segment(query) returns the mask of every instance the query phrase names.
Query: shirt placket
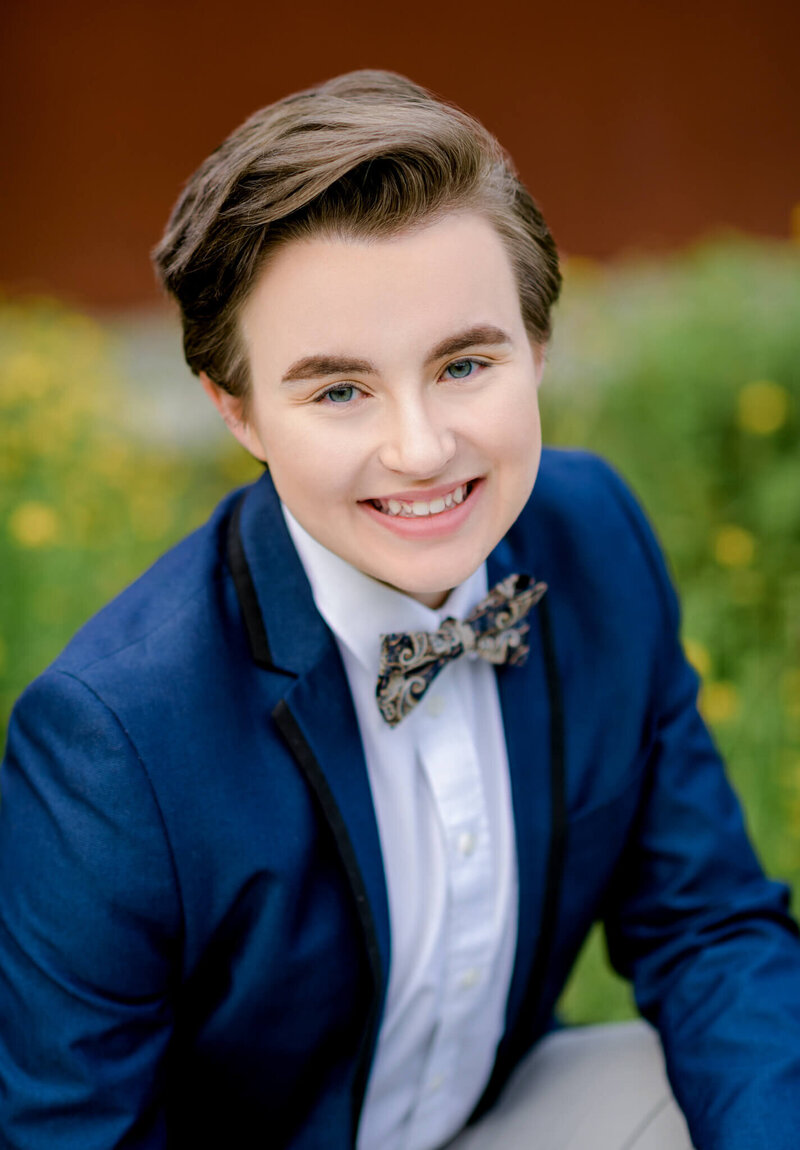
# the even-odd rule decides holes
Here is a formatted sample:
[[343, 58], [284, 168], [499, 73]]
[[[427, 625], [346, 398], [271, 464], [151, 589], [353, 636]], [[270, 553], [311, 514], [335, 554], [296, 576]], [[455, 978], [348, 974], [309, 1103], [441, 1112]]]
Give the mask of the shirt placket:
[[[449, 682], [434, 685], [422, 706], [423, 711], [418, 753], [433, 795], [442, 830], [447, 872], [447, 908], [445, 917], [440, 1007], [422, 1078], [418, 1101], [410, 1127], [407, 1145], [418, 1145], [421, 1133], [433, 1135], [452, 1107], [453, 1092], [458, 1093], [458, 1073], [464, 1021], [474, 1009], [489, 975], [494, 949], [492, 930], [495, 912], [495, 870], [485, 799], [475, 743], [469, 732], [472, 726], [457, 688], [458, 674], [448, 675]], [[451, 669], [469, 674], [469, 666]]]

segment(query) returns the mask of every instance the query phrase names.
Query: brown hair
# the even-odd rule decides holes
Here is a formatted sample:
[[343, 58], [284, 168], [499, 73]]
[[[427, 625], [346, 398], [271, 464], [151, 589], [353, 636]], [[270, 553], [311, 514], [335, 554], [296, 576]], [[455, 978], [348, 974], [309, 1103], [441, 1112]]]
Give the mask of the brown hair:
[[400, 75], [366, 69], [339, 76], [322, 85], [285, 98], [255, 113], [225, 140], [188, 181], [152, 258], [162, 282], [181, 307], [186, 361], [194, 373], [205, 372], [218, 386], [246, 400], [249, 389], [248, 363], [239, 332], [238, 316], [270, 251], [283, 242], [316, 234], [371, 238], [393, 234], [452, 210], [475, 210], [490, 220], [507, 247], [518, 283], [523, 317], [530, 336], [543, 344], [550, 334], [550, 310], [559, 293], [561, 280], [555, 244], [544, 219], [499, 143], [479, 122]]

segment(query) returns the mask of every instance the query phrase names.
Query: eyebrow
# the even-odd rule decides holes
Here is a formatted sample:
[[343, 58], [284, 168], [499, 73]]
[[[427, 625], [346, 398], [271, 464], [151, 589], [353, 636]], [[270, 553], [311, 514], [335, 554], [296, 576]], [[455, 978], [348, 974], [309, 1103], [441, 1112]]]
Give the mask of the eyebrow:
[[[282, 376], [281, 384], [345, 374], [356, 373], [366, 375], [378, 375], [378, 368], [370, 360], [322, 353], [304, 357], [294, 362]], [[462, 352], [477, 345], [496, 346], [512, 344], [511, 335], [491, 324], [478, 324], [448, 337], [435, 346], [426, 359], [426, 365], [436, 361]]]

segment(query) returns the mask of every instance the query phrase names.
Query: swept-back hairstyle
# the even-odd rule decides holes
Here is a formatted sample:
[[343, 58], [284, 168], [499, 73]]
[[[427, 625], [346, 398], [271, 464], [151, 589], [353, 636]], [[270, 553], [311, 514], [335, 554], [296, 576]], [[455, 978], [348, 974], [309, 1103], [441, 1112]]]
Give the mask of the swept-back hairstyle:
[[248, 364], [239, 329], [238, 316], [271, 250], [292, 239], [318, 235], [371, 239], [395, 234], [454, 210], [478, 211], [494, 225], [510, 256], [519, 289], [522, 314], [530, 337], [544, 343], [550, 334], [550, 309], [558, 296], [561, 280], [555, 243], [540, 212], [497, 140], [477, 121], [402, 76], [383, 71], [365, 70], [346, 74], [262, 108], [234, 131], [188, 180], [152, 258], [164, 287], [178, 302], [182, 316], [185, 358], [194, 373], [205, 372], [220, 387], [246, 400], [249, 389]]

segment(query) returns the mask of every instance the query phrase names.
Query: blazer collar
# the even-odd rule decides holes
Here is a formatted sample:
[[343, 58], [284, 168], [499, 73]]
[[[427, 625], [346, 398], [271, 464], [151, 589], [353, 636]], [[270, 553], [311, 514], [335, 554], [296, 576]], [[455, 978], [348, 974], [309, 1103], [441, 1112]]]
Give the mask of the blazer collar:
[[236, 507], [229, 535], [229, 559], [234, 575], [254, 660], [261, 666], [297, 677], [307, 673], [329, 652], [332, 641], [329, 631], [316, 609], [310, 585], [285, 523], [278, 495], [267, 472], [245, 493]]
[[[328, 649], [331, 639], [328, 629], [316, 608], [308, 578], [290, 536], [271, 477], [266, 472], [253, 486], [246, 490], [235, 511], [230, 538], [229, 558], [234, 572], [254, 660], [265, 668], [299, 676], [311, 670]], [[489, 588], [507, 575], [522, 569], [509, 539], [504, 537], [488, 558], [487, 566]]]

